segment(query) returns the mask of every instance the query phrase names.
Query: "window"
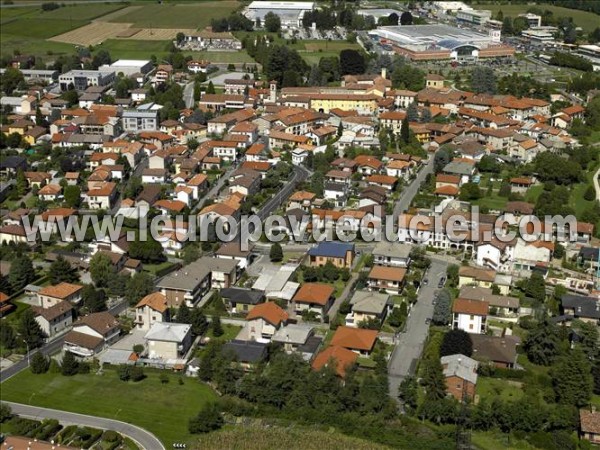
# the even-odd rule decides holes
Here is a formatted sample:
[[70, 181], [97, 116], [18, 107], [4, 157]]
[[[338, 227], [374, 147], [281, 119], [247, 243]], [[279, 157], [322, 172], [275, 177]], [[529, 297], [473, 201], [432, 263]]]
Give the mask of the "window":
[[474, 315], [470, 315], [470, 320], [474, 320]]
[[474, 327], [473, 324], [470, 324], [469, 327], [470, 330], [473, 330]]

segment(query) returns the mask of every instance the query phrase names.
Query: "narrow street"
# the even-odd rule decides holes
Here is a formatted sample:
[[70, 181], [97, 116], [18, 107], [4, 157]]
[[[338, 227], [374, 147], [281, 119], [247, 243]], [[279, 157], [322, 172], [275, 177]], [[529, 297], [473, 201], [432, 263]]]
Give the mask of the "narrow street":
[[429, 326], [427, 319], [432, 319], [434, 307], [432, 303], [435, 291], [438, 290], [439, 279], [446, 274], [448, 262], [433, 258], [431, 265], [425, 276], [429, 280], [427, 285], [421, 286], [418, 293], [418, 299], [411, 309], [404, 332], [400, 334], [388, 364], [388, 378], [390, 387], [389, 391], [392, 398], [397, 399], [399, 386], [403, 379], [415, 373], [417, 362], [421, 355], [428, 336]]

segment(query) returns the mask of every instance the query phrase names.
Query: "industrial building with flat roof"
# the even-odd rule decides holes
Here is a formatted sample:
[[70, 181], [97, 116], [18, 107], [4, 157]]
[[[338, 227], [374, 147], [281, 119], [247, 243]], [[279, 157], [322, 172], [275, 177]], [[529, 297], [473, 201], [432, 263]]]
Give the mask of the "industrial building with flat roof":
[[253, 1], [246, 9], [244, 15], [255, 23], [258, 19], [263, 22], [266, 15], [270, 12], [274, 13], [281, 19], [281, 23], [283, 27], [297, 26], [301, 26], [303, 17], [305, 12], [315, 10], [315, 2], [262, 1]]
[[382, 44], [391, 46], [396, 53], [403, 55], [413, 60], [461, 60], [465, 59], [476, 60], [480, 58], [506, 57], [514, 55], [514, 48], [499, 43], [497, 33], [488, 35], [468, 30], [441, 24], [431, 25], [391, 26], [379, 27], [368, 34]]

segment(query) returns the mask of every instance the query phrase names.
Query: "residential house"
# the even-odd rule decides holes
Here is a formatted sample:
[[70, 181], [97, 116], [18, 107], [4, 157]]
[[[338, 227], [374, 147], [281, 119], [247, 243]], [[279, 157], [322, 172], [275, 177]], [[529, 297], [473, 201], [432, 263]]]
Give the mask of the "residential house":
[[191, 325], [168, 322], [155, 322], [144, 336], [147, 346], [149, 359], [175, 360], [184, 358], [192, 344], [192, 338]]
[[11, 243], [17, 244], [22, 243], [33, 246], [37, 243], [37, 230], [32, 230], [28, 233], [26, 229], [21, 225], [14, 224], [11, 224], [0, 227], [0, 244], [7, 245]]
[[454, 300], [452, 307], [453, 319], [453, 329], [460, 329], [468, 333], [477, 334], [485, 334], [487, 330], [487, 318], [489, 310], [489, 303], [485, 301], [471, 300], [459, 298]]
[[446, 355], [441, 358], [441, 362], [446, 384], [446, 392], [451, 395], [460, 402], [466, 401], [474, 399], [478, 375], [477, 370], [480, 364], [475, 360], [462, 354]]
[[338, 268], [346, 268], [351, 269], [353, 265], [355, 254], [355, 249], [354, 244], [339, 242], [320, 242], [315, 246], [308, 250], [309, 265], [315, 267], [323, 266], [328, 262], [332, 262], [333, 265]]
[[37, 294], [38, 303], [43, 308], [50, 308], [59, 303], [64, 301], [73, 304], [78, 304], [81, 300], [82, 286], [65, 282], [58, 283], [60, 284], [46, 286], [39, 290]]
[[515, 315], [519, 314], [520, 302], [519, 298], [504, 295], [494, 294], [493, 293], [492, 289], [478, 286], [463, 286], [459, 292], [459, 297], [464, 299], [479, 300], [488, 302], [490, 309], [490, 314], [504, 316]]
[[391, 242], [383, 239], [382, 241], [378, 242], [372, 253], [373, 257], [373, 261], [375, 265], [408, 268], [411, 260], [410, 257], [411, 246], [396, 242]]
[[339, 377], [344, 378], [347, 370], [356, 363], [358, 356], [355, 352], [341, 346], [330, 345], [316, 356], [311, 365], [314, 370], [320, 370], [324, 367], [332, 366]]
[[162, 294], [166, 297], [169, 307], [173, 307], [178, 308], [183, 301], [190, 307], [194, 306], [210, 288], [211, 282], [211, 270], [199, 260], [165, 276], [157, 283], [157, 287]]
[[97, 210], [99, 209], [110, 210], [114, 206], [114, 202], [118, 193], [116, 187], [116, 183], [110, 182], [105, 182], [102, 186], [92, 190], [89, 190], [86, 195], [87, 197], [88, 208]]
[[600, 320], [600, 299], [595, 297], [566, 294], [561, 297], [561, 310], [567, 319], [579, 319], [579, 320], [597, 325]]
[[512, 369], [516, 367], [517, 361], [517, 347], [520, 343], [520, 339], [514, 335], [494, 336], [483, 334], [471, 334], [471, 338], [473, 345], [473, 352], [472, 357], [477, 360], [482, 364], [491, 364], [496, 367], [501, 368]]
[[58, 199], [62, 191], [62, 186], [55, 184], [47, 184], [39, 190], [37, 194], [40, 199], [44, 201], [52, 202]]
[[600, 444], [600, 412], [596, 411], [596, 409], [593, 405], [590, 409], [579, 409], [580, 431], [581, 439], [588, 441], [593, 444]]
[[243, 249], [240, 241], [234, 239], [234, 241], [223, 243], [219, 249], [214, 253], [217, 258], [233, 260], [237, 262], [238, 270], [241, 271], [247, 268], [250, 264], [254, 254], [253, 252], [254, 244], [248, 242], [248, 248]]
[[491, 269], [480, 268], [463, 265], [459, 267], [459, 281], [458, 286], [459, 288], [467, 285], [474, 285], [485, 288], [491, 288], [491, 287], [495, 280], [496, 272]]
[[345, 348], [363, 356], [367, 356], [371, 354], [377, 340], [378, 332], [377, 330], [355, 328], [344, 326], [339, 326], [336, 330], [330, 343], [331, 346], [337, 346]]
[[223, 345], [223, 352], [232, 353], [235, 357], [237, 363], [244, 371], [251, 371], [255, 365], [265, 360], [268, 354], [268, 344], [260, 342], [248, 340], [241, 340], [235, 339]]
[[370, 290], [384, 291], [391, 295], [395, 295], [400, 294], [404, 286], [407, 269], [403, 267], [391, 267], [375, 265], [372, 268], [367, 278], [367, 285]]
[[379, 324], [383, 324], [388, 313], [391, 309], [392, 305], [389, 295], [381, 293], [364, 290], [357, 290], [350, 299], [351, 311], [345, 318], [345, 325], [351, 327], [359, 327], [361, 322], [367, 322], [378, 321]]
[[249, 312], [257, 305], [265, 301], [265, 293], [257, 290], [234, 287], [227, 288], [221, 289], [220, 294], [228, 310], [232, 313], [245, 313]]
[[119, 338], [120, 330], [120, 325], [117, 319], [113, 315], [108, 312], [97, 312], [82, 317], [73, 324], [73, 329], [65, 336], [63, 348], [68, 351], [78, 356], [85, 357], [90, 357], [95, 355], [115, 342]]
[[282, 344], [284, 351], [289, 354], [295, 352], [301, 354], [304, 360], [309, 361], [311, 360], [322, 342], [322, 338], [314, 335], [315, 328], [311, 325], [307, 324], [288, 324], [278, 329], [272, 337], [270, 341]]
[[287, 206], [286, 210], [295, 209], [300, 209], [308, 213], [312, 208], [313, 203], [316, 198], [316, 194], [311, 192], [303, 191], [296, 191], [289, 197]]
[[292, 299], [295, 305], [295, 311], [301, 315], [313, 313], [320, 319], [324, 318], [335, 299], [334, 294], [335, 288], [331, 285], [320, 283], [303, 283]]
[[169, 322], [169, 305], [166, 296], [159, 292], [153, 292], [140, 300], [136, 306], [135, 318], [134, 322], [138, 329], [149, 330], [154, 323], [159, 322]]
[[70, 327], [73, 321], [73, 307], [69, 302], [63, 301], [58, 302], [49, 307], [44, 307], [32, 306], [32, 309], [35, 315], [35, 319], [46, 337], [52, 337]]
[[242, 335], [245, 340], [251, 340], [264, 343], [268, 343], [277, 330], [286, 323], [289, 317], [288, 313], [285, 311], [274, 302], [268, 302], [255, 305], [250, 311], [246, 317], [246, 324], [244, 328], [238, 336], [238, 340]]

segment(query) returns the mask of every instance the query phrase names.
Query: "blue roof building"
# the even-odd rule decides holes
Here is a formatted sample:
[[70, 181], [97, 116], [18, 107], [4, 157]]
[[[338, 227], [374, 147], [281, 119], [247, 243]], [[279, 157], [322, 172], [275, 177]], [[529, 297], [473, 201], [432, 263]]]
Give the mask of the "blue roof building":
[[350, 269], [352, 266], [355, 254], [355, 247], [353, 243], [335, 242], [320, 242], [308, 251], [311, 266], [320, 266], [324, 265], [330, 260], [336, 267], [341, 268], [345, 267]]

